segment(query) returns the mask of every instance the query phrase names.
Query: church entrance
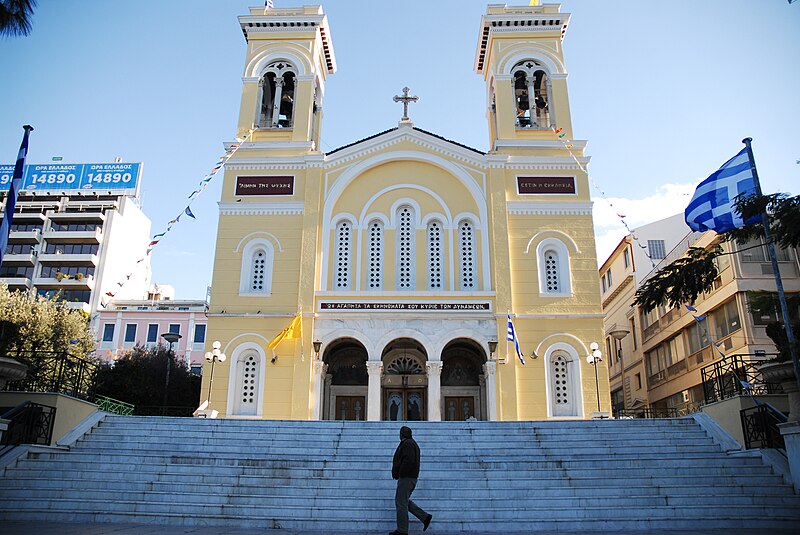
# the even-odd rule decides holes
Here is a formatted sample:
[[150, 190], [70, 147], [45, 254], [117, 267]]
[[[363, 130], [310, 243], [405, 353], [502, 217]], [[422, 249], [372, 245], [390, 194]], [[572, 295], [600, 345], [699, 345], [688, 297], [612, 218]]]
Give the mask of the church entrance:
[[422, 421], [427, 419], [427, 376], [425, 368], [426, 356], [424, 349], [420, 344], [411, 339], [397, 339], [389, 344], [383, 354], [384, 371], [382, 379], [382, 419], [390, 421]]
[[483, 365], [486, 361], [486, 356], [482, 348], [472, 340], [464, 339], [459, 339], [451, 342], [443, 349], [442, 356], [441, 390], [443, 403], [442, 412], [442, 419], [446, 421], [462, 421], [474, 418], [480, 420], [487, 420], [485, 379]]
[[367, 420], [367, 405], [368, 377], [366, 365], [367, 359], [367, 350], [357, 341], [349, 338], [337, 340], [329, 345], [324, 354], [323, 360], [327, 367], [323, 395], [323, 419], [334, 420]]

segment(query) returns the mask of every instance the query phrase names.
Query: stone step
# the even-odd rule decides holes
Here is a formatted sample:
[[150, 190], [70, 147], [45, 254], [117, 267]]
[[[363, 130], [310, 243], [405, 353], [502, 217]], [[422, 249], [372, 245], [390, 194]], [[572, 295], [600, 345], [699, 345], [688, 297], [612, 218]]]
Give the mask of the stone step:
[[[603, 531], [607, 532], [683, 530], [697, 532], [716, 530], [757, 530], [762, 533], [772, 530], [795, 530], [797, 519], [772, 519], [761, 516], [709, 518], [700, 511], [690, 515], [684, 515], [678, 518], [644, 518], [626, 520], [582, 519], [556, 520], [541, 520], [501, 522], [495, 519], [483, 521], [444, 520], [437, 515], [433, 524], [438, 532], [496, 532], [515, 533], [574, 531]], [[26, 511], [17, 511], [4, 514], [4, 518], [10, 521], [35, 521], [46, 517], [51, 522], [100, 523], [133, 523], [180, 526], [199, 526], [229, 528], [233, 526], [255, 529], [283, 529], [301, 531], [321, 531], [338, 532], [387, 531], [395, 528], [393, 519], [388, 518], [381, 521], [370, 521], [357, 518], [329, 519], [288, 520], [279, 516], [269, 517], [254, 515], [235, 522], [230, 515], [196, 518], [187, 516], [181, 513], [169, 514], [151, 514], [138, 512], [133, 514], [111, 514], [99, 512], [62, 512], [40, 508]], [[419, 523], [414, 523], [411, 527], [419, 529]]]
[[[342, 488], [338, 481], [318, 480], [316, 486], [279, 486], [237, 483], [210, 488], [207, 483], [160, 481], [143, 474], [139, 478], [112, 479], [107, 471], [83, 471], [80, 479], [68, 479], [66, 471], [55, 471], [52, 477], [31, 477], [23, 470], [14, 469], [13, 476], [0, 481], [0, 489], [50, 489], [54, 491], [68, 491], [72, 489], [87, 489], [140, 492], [150, 491], [171, 493], [175, 495], [215, 493], [238, 494], [267, 497], [275, 496], [307, 498], [313, 490], [313, 496], [342, 498]], [[777, 497], [800, 500], [791, 490], [789, 484], [762, 485], [755, 488], [748, 486], [722, 486], [697, 483], [690, 486], [637, 486], [615, 487], [581, 486], [542, 486], [534, 488], [527, 485], [516, 488], [496, 486], [492, 489], [482, 488], [479, 493], [487, 496], [494, 495], [494, 490], [501, 491], [507, 499], [546, 497], [558, 498], [567, 497], [587, 498], [602, 497], [613, 498], [635, 496], [668, 496], [675, 494], [681, 497], [700, 496], [722, 496]], [[413, 496], [428, 499], [469, 499], [475, 497], [477, 489], [461, 486], [455, 488], [441, 486], [438, 481], [421, 480]], [[347, 498], [375, 497], [376, 492], [393, 491], [394, 483], [388, 480], [381, 480], [372, 485], [347, 487]]]
[[[234, 455], [228, 452], [211, 456], [188, 455], [188, 452], [175, 452], [166, 455], [162, 454], [136, 452], [126, 453], [117, 451], [118, 456], [137, 455], [137, 460], [162, 463], [183, 463], [228, 466], [252, 466], [266, 468], [299, 468], [323, 469], [328, 467], [386, 469], [390, 462], [390, 454], [377, 454], [370, 452], [352, 455], [335, 454], [328, 458], [313, 458], [300, 455], [288, 455], [277, 457], [252, 457], [252, 451], [245, 455]], [[554, 459], [534, 453], [526, 455], [511, 455], [495, 453], [491, 455], [440, 455], [435, 458], [436, 468], [498, 468], [526, 470], [531, 469], [589, 469], [599, 467], [596, 460], [564, 458]], [[607, 458], [601, 467], [619, 469], [653, 467], [719, 467], [764, 466], [759, 457], [731, 457], [723, 453], [698, 454], [681, 456], [661, 456], [651, 453], [646, 456], [635, 456]], [[64, 453], [37, 454], [36, 459], [80, 459], [74, 453], [86, 455], [103, 454], [106, 460], [108, 452], [102, 448], [87, 447]], [[426, 456], [422, 461], [425, 467], [430, 461]]]
[[[789, 506], [800, 506], [800, 496], [720, 496], [716, 495], [672, 496], [649, 495], [562, 497], [539, 494], [534, 495], [518, 495], [513, 499], [521, 501], [535, 500], [538, 508], [552, 509], [574, 507], [619, 507], [708, 506], [747, 506], [760, 505], [778, 508]], [[307, 496], [292, 496], [278, 495], [270, 496], [269, 506], [273, 508], [291, 507], [298, 508], [309, 507], [334, 507], [338, 505], [343, 508], [392, 509], [394, 502], [393, 488], [384, 492], [374, 491], [379, 495], [357, 497], [336, 495], [320, 496], [315, 493]], [[206, 489], [194, 493], [185, 491], [180, 493], [181, 501], [206, 506], [228, 505], [235, 506], [264, 506], [264, 496], [259, 494], [230, 492], [220, 489], [216, 492], [210, 492]], [[130, 490], [118, 495], [127, 502], [153, 503], [162, 504], [175, 501], [175, 493], [155, 490], [138, 491]], [[459, 501], [462, 508], [476, 509], [485, 508], [493, 509], [502, 508], [511, 497], [500, 492], [494, 495], [468, 496]], [[19, 499], [43, 500], [53, 497], [52, 488], [28, 488], [10, 489], [0, 488], [0, 499], [8, 500]], [[109, 497], [108, 490], [91, 488], [76, 490], [70, 494], [70, 498], [91, 501], [100, 501]], [[435, 502], [438, 496], [434, 493], [415, 492], [414, 496], [420, 503]]]

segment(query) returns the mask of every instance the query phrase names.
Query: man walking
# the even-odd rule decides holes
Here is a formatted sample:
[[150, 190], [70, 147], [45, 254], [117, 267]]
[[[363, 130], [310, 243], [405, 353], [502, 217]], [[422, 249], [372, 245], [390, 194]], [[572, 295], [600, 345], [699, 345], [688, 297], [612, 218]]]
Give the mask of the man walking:
[[392, 476], [397, 482], [395, 500], [397, 520], [397, 529], [389, 535], [408, 535], [408, 515], [409, 511], [423, 523], [423, 531], [427, 530], [432, 519], [432, 515], [427, 513], [413, 502], [410, 498], [415, 488], [420, 469], [420, 451], [419, 447], [412, 437], [412, 430], [406, 426], [400, 428], [400, 442], [394, 454], [392, 470]]

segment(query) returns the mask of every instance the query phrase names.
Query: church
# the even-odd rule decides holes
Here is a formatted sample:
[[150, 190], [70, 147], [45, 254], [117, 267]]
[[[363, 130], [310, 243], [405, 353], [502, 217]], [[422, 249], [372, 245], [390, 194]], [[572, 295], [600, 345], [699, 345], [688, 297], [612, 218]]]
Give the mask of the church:
[[604, 338], [584, 141], [573, 139], [562, 43], [570, 18], [557, 4], [517, 7], [491, 4], [480, 22], [473, 70], [485, 80], [488, 150], [478, 150], [415, 126], [408, 115], [416, 96], [406, 87], [393, 98], [405, 112], [397, 125], [375, 125], [378, 133], [326, 153], [319, 150], [325, 85], [337, 67], [328, 21], [321, 6], [290, 8], [253, 8], [238, 20], [247, 42], [237, 140], [226, 145], [235, 152], [225, 166], [208, 317], [207, 354], [200, 397], [218, 417], [252, 419], [408, 421], [588, 419], [609, 413], [608, 373], [593, 344]]

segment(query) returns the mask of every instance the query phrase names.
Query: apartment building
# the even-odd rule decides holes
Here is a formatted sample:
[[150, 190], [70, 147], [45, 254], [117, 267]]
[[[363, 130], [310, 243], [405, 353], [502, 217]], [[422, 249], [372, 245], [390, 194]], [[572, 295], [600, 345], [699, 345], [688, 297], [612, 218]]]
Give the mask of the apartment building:
[[123, 352], [132, 348], [136, 345], [151, 347], [160, 344], [169, 345], [163, 335], [167, 333], [179, 334], [180, 338], [172, 346], [178, 360], [183, 362], [195, 372], [199, 374], [202, 367], [206, 335], [206, 320], [207, 300], [174, 300], [174, 289], [167, 285], [153, 285], [148, 292], [148, 298], [135, 300], [114, 300], [101, 310], [97, 319], [97, 356], [104, 360], [114, 360]]
[[[101, 307], [104, 296], [111, 294], [124, 298], [140, 298], [146, 293], [150, 277], [150, 266], [147, 252], [151, 223], [139, 207], [139, 179], [141, 164], [99, 164], [30, 165], [26, 167], [9, 235], [9, 241], [0, 270], [0, 280], [8, 284], [11, 289], [36, 292], [43, 295], [52, 295], [59, 291], [69, 306], [93, 314]], [[0, 211], [4, 212], [13, 166], [0, 166]]]
[[[719, 274], [711, 291], [699, 297], [694, 306], [696, 313], [683, 306], [675, 308], [661, 306], [647, 313], [633, 305], [635, 291], [660, 268], [667, 265], [684, 254], [690, 246], [707, 247], [719, 239], [715, 232], [690, 232], [680, 215], [637, 229], [623, 240], [599, 270], [603, 300], [604, 321], [613, 409], [618, 413], [621, 409], [634, 410], [649, 407], [656, 409], [676, 409], [680, 412], [693, 410], [704, 400], [701, 369], [731, 354], [749, 355], [751, 360], [764, 360], [776, 349], [766, 334], [765, 325], [776, 318], [775, 314], [764, 316], [751, 314], [748, 309], [748, 290], [777, 291], [772, 270], [763, 240], [742, 245], [722, 244], [726, 254], [718, 258]], [[638, 244], [652, 235], [652, 229], [675, 227], [674, 235], [685, 234], [653, 269], [637, 270], [635, 254]], [[800, 266], [796, 249], [777, 249], [777, 257], [786, 292], [800, 292]]]

